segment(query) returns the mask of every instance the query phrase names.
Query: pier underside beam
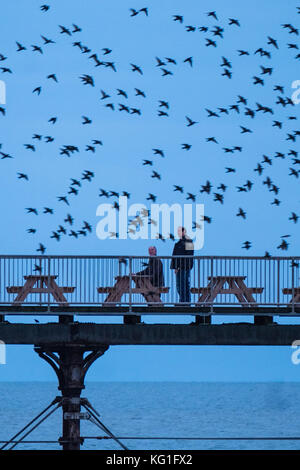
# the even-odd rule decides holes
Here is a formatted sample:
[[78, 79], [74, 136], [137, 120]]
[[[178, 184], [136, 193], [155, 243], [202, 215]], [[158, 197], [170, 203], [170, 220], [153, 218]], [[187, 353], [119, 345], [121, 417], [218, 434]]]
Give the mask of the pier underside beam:
[[112, 345], [235, 345], [239, 346], [255, 345], [260, 346], [267, 345], [290, 346], [294, 340], [300, 339], [300, 325], [294, 324], [282, 324], [258, 325], [251, 323], [202, 324], [138, 324], [134, 325], [124, 324], [72, 323], [68, 324], [50, 323], [41, 324], [1, 323], [0, 328], [0, 340], [7, 344], [17, 344], [51, 345], [55, 343], [64, 345], [71, 344], [84, 345], [86, 350], [106, 344]]

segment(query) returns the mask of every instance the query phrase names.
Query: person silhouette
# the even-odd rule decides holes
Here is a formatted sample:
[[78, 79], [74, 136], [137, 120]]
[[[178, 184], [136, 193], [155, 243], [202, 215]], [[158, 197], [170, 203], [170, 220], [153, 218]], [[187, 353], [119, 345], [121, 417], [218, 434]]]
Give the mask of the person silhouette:
[[194, 246], [192, 240], [187, 236], [185, 228], [180, 226], [178, 229], [178, 235], [179, 239], [177, 243], [175, 244], [172, 255], [172, 259], [170, 269], [174, 269], [176, 277], [176, 286], [179, 297], [180, 303], [191, 303], [190, 284], [190, 273], [193, 266]]
[[164, 286], [164, 279], [163, 266], [162, 262], [157, 256], [157, 250], [155, 246], [150, 246], [148, 249], [149, 257], [150, 255], [149, 261], [147, 267], [143, 270], [135, 274], [137, 275], [146, 276], [150, 276], [150, 280], [152, 285], [155, 287], [160, 287]]

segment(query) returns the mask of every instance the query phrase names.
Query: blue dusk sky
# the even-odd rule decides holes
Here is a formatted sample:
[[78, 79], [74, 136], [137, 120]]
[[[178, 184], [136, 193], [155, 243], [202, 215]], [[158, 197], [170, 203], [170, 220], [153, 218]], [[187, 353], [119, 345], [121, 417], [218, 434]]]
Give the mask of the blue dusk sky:
[[[148, 194], [154, 194], [158, 204], [189, 204], [188, 193], [195, 195], [195, 203], [204, 204], [205, 215], [211, 218], [211, 223], [205, 223], [205, 242], [196, 255], [263, 256], [267, 250], [272, 256], [299, 256], [299, 222], [292, 221], [292, 213], [300, 217], [299, 105], [292, 103], [293, 82], [299, 79], [300, 18], [297, 1], [268, 0], [245, 2], [235, 0], [195, 1], [164, 0], [158, 1], [45, 0], [50, 9], [41, 11], [42, 2], [34, 0], [11, 0], [1, 4], [0, 29], [0, 77], [6, 88], [6, 103], [0, 102], [0, 168], [1, 254], [37, 255], [40, 242], [46, 247], [45, 255], [146, 255], [149, 244], [155, 244], [160, 255], [171, 255], [173, 241], [98, 239], [96, 233], [98, 204], [117, 202], [117, 197], [99, 197], [100, 190], [131, 193], [128, 202], [149, 205]], [[166, 347], [112, 347], [89, 371], [87, 380], [268, 381], [300, 380], [300, 368], [291, 363], [291, 347]], [[9, 346], [7, 350], [7, 364], [0, 366], [0, 380], [54, 380], [54, 372], [33, 353], [33, 347]], [[92, 232], [75, 238], [68, 233], [58, 241], [50, 237], [64, 221], [68, 213], [74, 218], [74, 230], [80, 231], [85, 220], [92, 226]], [[288, 235], [286, 252], [279, 248], [283, 235]], [[200, 191], [208, 180], [212, 186], [210, 194]], [[81, 180], [86, 170], [93, 173], [91, 180]], [[246, 213], [246, 219], [236, 216], [240, 208]], [[249, 251], [242, 247], [245, 241], [252, 242]], [[174, 191], [174, 184], [183, 187], [183, 193]], [[62, 152], [71, 145], [79, 151]], [[53, 214], [44, 214], [44, 207], [52, 208]], [[215, 193], [223, 195], [223, 204], [216, 199]], [[83, 81], [82, 76], [92, 77], [90, 84]], [[79, 180], [82, 186], [72, 185], [72, 179]], [[27, 208], [35, 208], [38, 214], [28, 213]], [[153, 149], [163, 150], [163, 156], [154, 153]], [[225, 318], [215, 318], [214, 322], [230, 321]], [[187, 117], [196, 122], [189, 127]], [[152, 165], [143, 165], [144, 160], [152, 161]], [[154, 171], [160, 175], [160, 179], [152, 177]], [[10, 321], [20, 321], [19, 317], [10, 317]], [[29, 228], [37, 229], [34, 234], [28, 233]], [[66, 196], [68, 204], [58, 198]], [[72, 186], [78, 193], [69, 193]], [[95, 320], [109, 322], [109, 318]]]

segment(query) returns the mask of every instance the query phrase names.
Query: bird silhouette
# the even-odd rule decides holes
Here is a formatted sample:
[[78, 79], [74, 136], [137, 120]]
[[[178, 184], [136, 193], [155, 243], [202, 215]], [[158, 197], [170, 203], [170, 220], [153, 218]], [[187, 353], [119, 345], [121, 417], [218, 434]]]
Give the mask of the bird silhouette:
[[173, 21], [178, 21], [179, 23], [183, 23], [183, 16], [179, 15], [173, 15]]
[[231, 18], [229, 18], [229, 23], [227, 24], [231, 25], [235, 25], [240, 27], [240, 23], [239, 20]]
[[[161, 169], [156, 168], [158, 161], [148, 155], [146, 150], [140, 160], [140, 171], [145, 171], [145, 181], [141, 178], [140, 183], [145, 185], [145, 201], [155, 202], [162, 194], [152, 186], [169, 180], [165, 175], [167, 164], [175, 169], [180, 160], [181, 183], [168, 188], [178, 197], [195, 202], [199, 195], [220, 203], [216, 209], [224, 214], [232, 208], [231, 214], [245, 220], [248, 210], [231, 206], [230, 194], [250, 198], [261, 190], [270, 192], [274, 198], [265, 198], [266, 207], [283, 205], [286, 209], [285, 221], [297, 224], [297, 206], [289, 206], [280, 183], [280, 178], [287, 180], [292, 193], [300, 175], [297, 146], [300, 133], [296, 128], [297, 116], [290, 106], [295, 106], [280, 71], [282, 54], [293, 64], [300, 59], [297, 28], [288, 21], [269, 32], [263, 32], [264, 41], [260, 43], [255, 38], [252, 44], [239, 42], [238, 35], [244, 27], [233, 13], [225, 15], [223, 22], [216, 11], [204, 11], [207, 24], [202, 26], [196, 20], [185, 22], [182, 14], [169, 14], [174, 33], [174, 44], [184, 34], [180, 55], [168, 53], [162, 41], [149, 59], [145, 54], [134, 59], [131, 48], [127, 49], [129, 57], [114, 56], [116, 47], [103, 41], [96, 47], [84, 43], [81, 26], [71, 22], [65, 26], [56, 21], [56, 37], [39, 34], [40, 39], [13, 38], [15, 60], [35, 60], [39, 66], [30, 70], [36, 74], [28, 97], [48, 112], [57, 112], [57, 116], [50, 117], [47, 125], [56, 124], [52, 132], [44, 129], [47, 124], [29, 130], [30, 134], [20, 142], [24, 157], [22, 165], [14, 167], [15, 175], [30, 189], [38, 167], [49, 156], [60, 179], [70, 162], [70, 172], [66, 173], [65, 196], [58, 196], [52, 205], [45, 201], [27, 203], [27, 214], [36, 215], [42, 213], [53, 217], [40, 217], [34, 220], [56, 221], [56, 226], [51, 226], [48, 233], [53, 242], [74, 239], [84, 240], [93, 228], [86, 220], [78, 227], [70, 214], [60, 221], [55, 218], [65, 203], [73, 211], [73, 204], [79, 207], [87, 182], [91, 183], [95, 177], [95, 168], [104, 168], [103, 178], [110, 160], [109, 146], [104, 145], [105, 152], [100, 152], [105, 136], [98, 137], [98, 114], [88, 106], [93, 102], [100, 104], [100, 113], [107, 109], [118, 113], [108, 113], [106, 125], [101, 127], [105, 131], [107, 125], [120, 119], [126, 131], [119, 140], [124, 148], [123, 137], [143, 142], [139, 123], [149, 123], [151, 118], [155, 118], [170, 145], [153, 133], [153, 142], [148, 145], [154, 156], [165, 158]], [[72, 107], [79, 129], [73, 129], [79, 144], [66, 144], [68, 121], [60, 110], [50, 111], [52, 85], [58, 93], [65, 85], [61, 70], [51, 67], [51, 53], [57, 58], [62, 46], [66, 48], [65, 63], [77, 54], [82, 63], [70, 77], [78, 82], [78, 93], [89, 93], [92, 101], [85, 100], [85, 107]], [[192, 96], [194, 80], [201, 79], [204, 65], [208, 75], [207, 63], [211, 67], [212, 77], [224, 76], [224, 97], [233, 96], [232, 100], [214, 105], [209, 95], [203, 97], [203, 109], [210, 119], [205, 125], [205, 134], [200, 134], [200, 140], [218, 145], [199, 150], [196, 134], [202, 123], [191, 118], [195, 112], [187, 96]], [[128, 15], [136, 20], [125, 19], [126, 28], [154, 28], [155, 14], [148, 21], [149, 9], [141, 6], [129, 9]], [[14, 54], [0, 55], [1, 71], [7, 79], [15, 80], [18, 69], [12, 59]], [[132, 190], [122, 191], [117, 183], [114, 192], [100, 187], [98, 197], [109, 199], [114, 209], [119, 210], [118, 203], [111, 198], [122, 196], [129, 198]], [[253, 170], [246, 171], [252, 148], [247, 146], [255, 143], [261, 128], [268, 134], [257, 157], [253, 157]], [[196, 191], [186, 190], [185, 172], [192, 168], [190, 179], [196, 177], [198, 165], [204, 182]], [[18, 152], [8, 150], [0, 143], [2, 165], [17, 164]], [[242, 67], [246, 77], [244, 91], [234, 92], [233, 87]], [[92, 171], [84, 170], [78, 175], [71, 173], [71, 169], [81, 165], [85, 158], [91, 161]], [[227, 175], [224, 183], [209, 174], [209, 165], [217, 171]], [[237, 49], [230, 55], [227, 41], [229, 35], [236, 38]], [[0, 115], [7, 123], [11, 118], [9, 108], [1, 104]], [[251, 134], [242, 147], [236, 139], [238, 133]], [[221, 164], [217, 159], [221, 153], [223, 158], [236, 160], [235, 164]], [[177, 107], [182, 96], [185, 100], [181, 120]], [[194, 52], [200, 43], [203, 48], [200, 62]], [[188, 89], [178, 86], [184, 74]], [[47, 12], [51, 5], [40, 5], [40, 11]], [[158, 77], [152, 79], [151, 70], [160, 70]], [[131, 223], [136, 231], [140, 225], [136, 218]], [[128, 160], [126, 164], [129, 173], [134, 160]], [[27, 234], [34, 235], [38, 229], [30, 227]], [[55, 156], [65, 157], [56, 164]], [[123, 73], [131, 76], [130, 81], [125, 80]], [[37, 103], [32, 94], [41, 96]], [[184, 131], [184, 127], [194, 127], [191, 131]], [[263, 174], [261, 186], [256, 183]], [[56, 12], [51, 8], [51, 19]], [[79, 133], [86, 137], [80, 141]], [[97, 73], [90, 72], [97, 66]], [[34, 170], [29, 172], [32, 161]], [[279, 175], [274, 182], [276, 170]], [[211, 223], [212, 217], [204, 220]], [[202, 91], [201, 82], [197, 90]], [[190, 132], [189, 139], [184, 132]]]
[[27, 213], [31, 213], [37, 215], [38, 215], [38, 212], [36, 208], [26, 208], [27, 212]]
[[174, 185], [174, 190], [175, 192], [178, 191], [182, 193], [183, 193], [183, 187], [176, 185]]
[[32, 93], [37, 93], [39, 96], [42, 90], [42, 87], [40, 86], [38, 87], [36, 87], [33, 91]]
[[38, 53], [43, 54], [43, 51], [41, 47], [36, 45], [32, 45], [31, 47], [32, 47], [33, 52], [40, 52]]
[[43, 38], [44, 44], [44, 45], [53, 44], [55, 44], [55, 40], [54, 42], [53, 40], [46, 37], [42, 35], [41, 36], [42, 40]]
[[192, 120], [192, 119], [187, 116], [186, 115], [187, 125], [186, 123], [187, 127], [190, 127], [196, 124], [197, 124], [197, 122]]
[[46, 247], [41, 243], [40, 242], [39, 247], [36, 251], [42, 253], [40, 254], [44, 254], [46, 250]]
[[289, 216], [289, 220], [291, 220], [295, 223], [297, 223], [297, 222], [299, 218], [299, 216], [294, 212], [292, 212], [290, 218]]
[[49, 75], [48, 74], [47, 79], [51, 79], [57, 83], [58, 83], [58, 81], [56, 76], [54, 73]]
[[17, 47], [17, 52], [19, 52], [27, 50], [27, 48], [20, 43], [16, 41], [17, 46], [18, 48]]
[[23, 173], [17, 173], [18, 175], [18, 179], [24, 179], [28, 181], [29, 179], [28, 175], [27, 175]]
[[92, 120], [86, 116], [82, 116], [83, 121], [82, 122], [83, 125], [90, 124], [92, 123]]
[[131, 63], [130, 66], [131, 64], [132, 70], [133, 72], [137, 72], [142, 75], [143, 75], [143, 73], [142, 69], [138, 66], [134, 64]]
[[252, 244], [250, 241], [246, 241], [244, 242], [243, 243], [242, 249], [243, 248], [249, 250], [251, 248]]
[[239, 217], [243, 217], [241, 218], [246, 219], [246, 212], [241, 208], [239, 208], [239, 210], [237, 214], [235, 214]]
[[70, 36], [72, 35], [72, 34], [69, 29], [64, 26], [60, 25], [59, 26], [60, 30], [60, 34], [66, 34]]
[[82, 30], [78, 25], [74, 24], [72, 25], [73, 27], [72, 33], [81, 32]]
[[80, 78], [84, 85], [89, 85], [93, 87], [95, 86], [94, 80], [92, 76], [87, 74], [80, 76]]
[[193, 57], [189, 57], [183, 60], [184, 63], [188, 63], [192, 68], [193, 64]]
[[210, 17], [215, 18], [213, 19], [218, 20], [217, 16], [216, 11], [211, 11], [207, 13], [207, 16]]

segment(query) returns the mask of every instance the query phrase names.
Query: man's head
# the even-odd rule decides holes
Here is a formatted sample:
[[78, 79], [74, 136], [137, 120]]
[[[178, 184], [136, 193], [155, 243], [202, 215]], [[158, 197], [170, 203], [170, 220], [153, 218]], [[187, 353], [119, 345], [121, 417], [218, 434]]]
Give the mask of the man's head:
[[180, 226], [179, 226], [177, 231], [179, 238], [183, 238], [186, 234], [186, 229], [184, 227]]
[[149, 255], [152, 256], [156, 256], [157, 252], [156, 247], [154, 246], [150, 246], [148, 249]]

